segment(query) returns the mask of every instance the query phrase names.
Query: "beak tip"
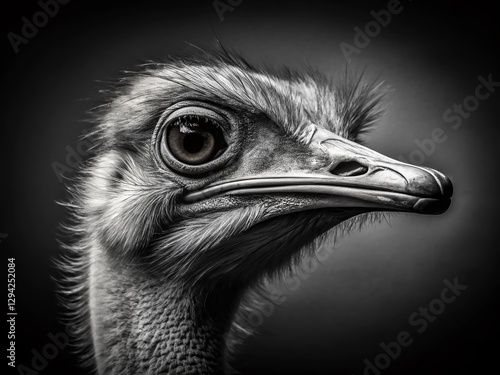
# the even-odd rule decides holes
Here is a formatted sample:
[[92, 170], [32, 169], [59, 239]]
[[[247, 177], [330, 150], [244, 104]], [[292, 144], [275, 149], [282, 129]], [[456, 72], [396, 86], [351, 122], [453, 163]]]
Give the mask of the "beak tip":
[[448, 177], [445, 177], [445, 183], [442, 183], [443, 195], [449, 198], [451, 198], [453, 194], [453, 185], [451, 181]]
[[414, 211], [421, 214], [432, 214], [436, 215], [441, 214], [447, 211], [451, 203], [451, 199], [448, 198], [444, 199], [422, 198], [417, 201], [413, 207]]

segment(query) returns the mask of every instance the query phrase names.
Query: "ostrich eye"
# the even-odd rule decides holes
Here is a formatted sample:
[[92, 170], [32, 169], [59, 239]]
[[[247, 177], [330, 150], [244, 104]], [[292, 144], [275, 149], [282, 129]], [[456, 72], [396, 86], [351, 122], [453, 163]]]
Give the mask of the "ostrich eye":
[[177, 118], [168, 124], [166, 137], [168, 148], [172, 155], [180, 162], [190, 165], [198, 165], [207, 163], [215, 159], [221, 155], [227, 147], [223, 132], [219, 124], [214, 120], [208, 117], [195, 115], [185, 115]]
[[209, 108], [209, 104], [189, 105], [165, 113], [164, 117], [159, 120], [152, 137], [152, 146], [155, 152], [154, 156], [160, 168], [165, 167], [185, 176], [202, 177], [209, 173], [228, 165], [235, 153], [236, 121], [229, 112], [218, 108]]

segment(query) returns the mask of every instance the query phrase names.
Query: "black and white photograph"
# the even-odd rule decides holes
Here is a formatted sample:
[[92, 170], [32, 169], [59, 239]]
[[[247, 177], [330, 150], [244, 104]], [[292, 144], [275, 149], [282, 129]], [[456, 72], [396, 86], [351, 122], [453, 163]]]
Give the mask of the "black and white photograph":
[[275, 374], [336, 375], [463, 375], [497, 373], [500, 331], [500, 255], [496, 241], [500, 205], [498, 180], [500, 96], [500, 6], [494, 2], [394, 0], [330, 1], [192, 0], [24, 0], [2, 3], [2, 84], [0, 249], [6, 271], [4, 372], [23, 375], [255, 375]]

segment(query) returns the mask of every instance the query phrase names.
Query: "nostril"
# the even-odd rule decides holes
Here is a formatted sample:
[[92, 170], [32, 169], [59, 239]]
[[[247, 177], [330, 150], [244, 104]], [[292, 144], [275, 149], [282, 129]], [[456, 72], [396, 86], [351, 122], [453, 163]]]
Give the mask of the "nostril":
[[348, 161], [346, 162], [342, 162], [337, 165], [331, 172], [332, 174], [345, 177], [349, 177], [362, 175], [368, 172], [368, 168], [355, 161]]

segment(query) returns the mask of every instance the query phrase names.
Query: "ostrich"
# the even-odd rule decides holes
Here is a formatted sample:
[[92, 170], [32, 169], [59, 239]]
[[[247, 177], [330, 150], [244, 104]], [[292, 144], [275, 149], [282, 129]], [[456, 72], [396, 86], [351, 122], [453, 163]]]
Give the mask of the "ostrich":
[[363, 222], [383, 212], [397, 211], [436, 215], [447, 210], [452, 192], [451, 180], [435, 170], [398, 162], [361, 145], [361, 136], [381, 116], [383, 93], [380, 85], [347, 75], [334, 81], [309, 68], [303, 72], [255, 68], [233, 52], [223, 50], [145, 64], [141, 71], [129, 75], [109, 92], [109, 101], [99, 109], [94, 136], [94, 153], [70, 190], [71, 222], [65, 226], [73, 234], [63, 266], [67, 275], [62, 293], [71, 312], [70, 323], [76, 327], [84, 358], [101, 374], [227, 374], [227, 358], [242, 326], [241, 310], [265, 281], [281, 275], [337, 231], [352, 227], [353, 221]]

